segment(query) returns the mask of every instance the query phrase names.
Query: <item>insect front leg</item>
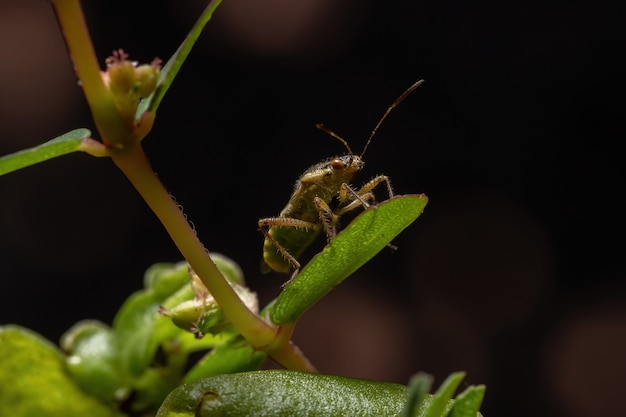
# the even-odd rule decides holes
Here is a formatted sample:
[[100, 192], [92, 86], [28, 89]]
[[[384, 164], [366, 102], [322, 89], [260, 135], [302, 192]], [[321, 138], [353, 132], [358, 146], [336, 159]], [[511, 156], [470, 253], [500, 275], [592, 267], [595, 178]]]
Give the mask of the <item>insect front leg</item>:
[[[365, 208], [369, 207], [369, 203], [375, 201], [375, 197], [372, 192], [374, 188], [383, 182], [385, 182], [388, 194], [390, 199], [394, 195], [389, 178], [385, 175], [379, 175], [366, 183], [357, 191], [347, 184], [342, 184], [338, 197], [342, 206], [337, 214], [340, 215], [353, 209], [360, 206]], [[350, 199], [354, 200], [346, 204]]]
[[374, 178], [363, 185], [356, 193], [361, 196], [372, 191], [374, 188], [383, 182], [385, 182], [388, 194], [391, 199], [394, 195], [389, 178], [385, 175], [379, 175]]
[[340, 190], [340, 194], [339, 198], [341, 203], [339, 208], [335, 212], [338, 217], [356, 208], [361, 207], [365, 209], [369, 207], [371, 202], [375, 200], [375, 196], [372, 192], [368, 192], [364, 194], [360, 195], [347, 184], [343, 183]]
[[[335, 211], [335, 215], [339, 216], [358, 207], [368, 208], [371, 202], [375, 202], [375, 197], [372, 191], [374, 188], [383, 182], [385, 182], [389, 197], [391, 199], [394, 195], [389, 178], [385, 175], [380, 175], [365, 183], [357, 192], [347, 184], [343, 183], [340, 191], [339, 198], [342, 205], [349, 199], [350, 194], [354, 200]], [[397, 247], [389, 242], [387, 246], [391, 249], [396, 251]]]
[[327, 241], [329, 242], [335, 237], [336, 233], [336, 225], [339, 219], [339, 215], [335, 214], [326, 202], [322, 199], [318, 197], [314, 197], [314, 203], [316, 208], [319, 214], [320, 219], [327, 237]]

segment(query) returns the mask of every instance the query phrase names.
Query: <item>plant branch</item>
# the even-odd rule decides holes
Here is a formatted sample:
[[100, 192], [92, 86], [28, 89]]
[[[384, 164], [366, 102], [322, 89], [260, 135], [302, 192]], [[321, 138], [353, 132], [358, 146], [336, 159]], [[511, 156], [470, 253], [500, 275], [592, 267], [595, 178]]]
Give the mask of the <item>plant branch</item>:
[[62, 31], [76, 72], [90, 108], [97, 128], [105, 145], [112, 145], [125, 141], [133, 133], [125, 124], [120, 116], [112, 96], [105, 85], [101, 75], [100, 68], [82, 11], [79, 0], [52, 0], [56, 15]]
[[285, 328], [285, 331], [273, 326], [248, 309], [220, 272], [197, 237], [181, 211], [153, 172], [141, 146], [137, 145], [130, 151], [115, 154], [112, 158], [116, 165], [122, 170], [162, 223], [182, 254], [210, 292], [222, 309], [226, 317], [254, 348], [266, 351], [277, 362], [290, 369], [314, 371], [313, 367], [297, 347], [290, 343], [289, 338], [292, 332], [291, 328]]
[[125, 174], [160, 220], [185, 258], [224, 311], [227, 317], [241, 333], [247, 339], [256, 347], [261, 347], [271, 343], [276, 338], [276, 329], [248, 309], [219, 271], [180, 210], [153, 172], [141, 146], [135, 146], [132, 151], [115, 155], [112, 159], [115, 163]]
[[265, 350], [268, 355], [276, 360], [287, 369], [308, 372], [317, 372], [314, 366], [306, 357], [300, 349], [290, 340], [295, 326], [295, 322], [279, 326], [277, 337], [273, 344], [267, 348]]
[[[162, 223], [179, 250], [220, 306], [225, 316], [248, 342], [256, 349], [265, 351], [277, 362], [290, 369], [314, 371], [313, 367], [303, 354], [290, 340], [293, 326], [287, 326], [282, 329], [271, 324], [247, 308], [209, 256], [208, 252], [199, 240], [179, 208], [154, 173], [139, 142], [151, 129], [155, 111], [144, 112], [138, 127], [130, 118], [130, 125], [120, 112], [110, 89], [104, 83], [80, 5], [79, 0], [52, 0], [77, 74], [82, 86], [97, 127], [105, 145], [101, 148], [96, 143], [84, 141], [79, 149], [100, 157], [109, 155], [131, 182]], [[181, 53], [187, 55], [199, 32], [221, 0], [213, 0], [208, 6], [193, 34], [191, 42], [186, 42]], [[176, 67], [171, 74], [178, 72]], [[176, 61], [177, 65], [183, 62]]]

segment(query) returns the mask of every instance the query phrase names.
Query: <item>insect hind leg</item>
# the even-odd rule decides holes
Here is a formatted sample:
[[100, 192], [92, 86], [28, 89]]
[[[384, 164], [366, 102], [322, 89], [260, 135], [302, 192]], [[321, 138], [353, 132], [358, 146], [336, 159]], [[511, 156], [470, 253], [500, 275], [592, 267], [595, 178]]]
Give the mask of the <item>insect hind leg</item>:
[[283, 217], [273, 217], [269, 218], [265, 218], [258, 220], [259, 229], [263, 234], [274, 246], [289, 263], [293, 267], [294, 271], [291, 278], [288, 282], [298, 273], [301, 267], [300, 263], [269, 233], [269, 228], [274, 227], [288, 227], [308, 229], [317, 229], [319, 226], [315, 224], [298, 219]]

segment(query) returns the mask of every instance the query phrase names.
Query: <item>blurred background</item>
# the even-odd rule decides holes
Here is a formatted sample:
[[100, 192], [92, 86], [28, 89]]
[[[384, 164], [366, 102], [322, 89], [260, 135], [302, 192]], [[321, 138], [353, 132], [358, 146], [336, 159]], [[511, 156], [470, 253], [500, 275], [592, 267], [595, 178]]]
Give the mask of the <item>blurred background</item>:
[[[160, 108], [153, 131], [143, 144], [156, 172], [183, 208], [207, 247], [237, 260], [263, 304], [275, 297], [286, 275], [259, 273], [262, 238], [256, 227], [258, 218], [277, 215], [289, 198], [295, 179], [310, 165], [345, 151], [342, 144], [314, 128], [321, 121], [347, 140], [357, 153], [387, 106], [418, 78], [427, 80], [390, 115], [367, 150], [365, 173], [355, 184], [382, 173], [389, 175], [398, 194], [426, 193], [430, 200], [422, 217], [395, 240], [397, 252], [385, 250], [303, 316], [294, 339], [322, 372], [404, 383], [418, 370], [434, 374], [437, 386], [451, 371], [466, 370], [465, 384], [487, 384], [484, 416], [623, 416], [626, 362], [625, 172], [621, 142], [624, 138], [624, 5], [614, 8], [587, 1], [559, 2], [469, 2], [332, 0], [223, 0]], [[87, 317], [109, 322], [129, 293], [141, 288], [143, 271], [153, 263], [182, 259], [153, 214], [110, 161], [74, 153], [0, 178], [0, 323], [20, 323], [55, 341], [74, 323]], [[2, 0], [0, 10], [0, 156], [35, 145], [78, 127], [94, 128], [49, 2], [34, 0]], [[83, 1], [86, 15], [100, 62], [120, 47], [141, 63], [170, 57], [193, 24], [206, 1], [137, 1], [123, 3]]]

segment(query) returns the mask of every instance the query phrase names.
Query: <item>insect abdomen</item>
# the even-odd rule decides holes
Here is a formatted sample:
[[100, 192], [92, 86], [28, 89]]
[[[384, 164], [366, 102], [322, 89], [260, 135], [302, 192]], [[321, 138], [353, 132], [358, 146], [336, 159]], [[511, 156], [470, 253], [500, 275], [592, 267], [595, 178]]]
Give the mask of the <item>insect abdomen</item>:
[[[274, 226], [268, 232], [284, 249], [296, 259], [300, 257], [305, 250], [315, 239], [319, 233], [319, 229], [310, 229], [306, 230], [287, 227]], [[290, 262], [286, 259], [271, 241], [272, 240], [266, 238], [264, 242], [263, 253], [263, 259], [265, 264], [274, 271], [288, 273], [292, 268]]]

